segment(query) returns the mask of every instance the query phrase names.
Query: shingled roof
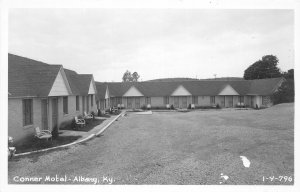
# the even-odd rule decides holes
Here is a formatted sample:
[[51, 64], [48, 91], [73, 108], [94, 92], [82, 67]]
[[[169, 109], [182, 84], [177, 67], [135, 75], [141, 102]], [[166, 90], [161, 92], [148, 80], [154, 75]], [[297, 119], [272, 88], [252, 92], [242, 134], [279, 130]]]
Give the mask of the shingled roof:
[[107, 83], [99, 82], [95, 82], [96, 87], [97, 91], [97, 95], [98, 99], [105, 99], [105, 95], [107, 86]]
[[71, 88], [73, 94], [76, 95], [88, 95], [89, 87], [91, 81], [93, 77], [93, 75], [89, 74], [78, 74], [74, 71], [68, 69], [64, 69], [65, 73]]
[[65, 73], [73, 95], [88, 95], [90, 83], [93, 78], [93, 74], [79, 74], [74, 71], [68, 69], [64, 69], [62, 65], [50, 65], [46, 63], [15, 55], [11, 54], [8, 54], [8, 87], [9, 97], [44, 97], [48, 96], [54, 82], [61, 67]]
[[9, 97], [41, 97], [48, 96], [57, 75], [59, 71], [62, 67], [61, 65], [49, 65], [45, 63], [26, 58], [11, 54], [8, 54], [8, 92], [10, 93]]
[[253, 80], [215, 80], [213, 81], [209, 80], [205, 80], [168, 82], [157, 82], [153, 81], [141, 82], [123, 82], [101, 83], [97, 82], [98, 97], [103, 99], [105, 96], [105, 90], [108, 85], [110, 96], [113, 97], [121, 97], [128, 91], [130, 87], [134, 86], [144, 95], [149, 97], [170, 96], [178, 86], [183, 85], [192, 95], [205, 96], [215, 96], [219, 94], [228, 84], [234, 89], [241, 95], [271, 95], [278, 86], [282, 80], [282, 78], [271, 78], [273, 79]]

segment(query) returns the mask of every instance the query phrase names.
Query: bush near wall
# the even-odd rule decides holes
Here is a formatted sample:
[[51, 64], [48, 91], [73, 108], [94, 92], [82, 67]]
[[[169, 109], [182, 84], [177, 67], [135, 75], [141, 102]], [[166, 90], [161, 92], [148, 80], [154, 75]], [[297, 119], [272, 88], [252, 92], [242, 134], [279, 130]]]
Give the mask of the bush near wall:
[[271, 96], [271, 101], [272, 99], [273, 104], [277, 104], [284, 103], [294, 102], [294, 79], [287, 79], [287, 80], [283, 82], [276, 92]]

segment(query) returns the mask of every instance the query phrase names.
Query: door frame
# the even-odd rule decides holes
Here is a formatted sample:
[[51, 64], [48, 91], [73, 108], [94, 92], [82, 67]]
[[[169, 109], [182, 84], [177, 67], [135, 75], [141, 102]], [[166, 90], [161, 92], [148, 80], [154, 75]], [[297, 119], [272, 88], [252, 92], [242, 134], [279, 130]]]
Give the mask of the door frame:
[[[52, 132], [55, 128], [56, 126], [58, 131], [58, 124], [59, 120], [58, 117], [59, 119], [58, 108], [58, 97], [53, 97], [52, 99], [51, 97], [52, 109], [52, 127], [51, 125], [52, 130]], [[53, 118], [55, 113], [53, 112], [56, 112], [56, 122], [54, 122], [54, 118]], [[55, 106], [57, 107], [54, 107]]]
[[[41, 129], [44, 130], [49, 130], [49, 109], [48, 105], [49, 103], [47, 98], [43, 98], [42, 100], [41, 98]], [[47, 122], [44, 122], [45, 121]]]

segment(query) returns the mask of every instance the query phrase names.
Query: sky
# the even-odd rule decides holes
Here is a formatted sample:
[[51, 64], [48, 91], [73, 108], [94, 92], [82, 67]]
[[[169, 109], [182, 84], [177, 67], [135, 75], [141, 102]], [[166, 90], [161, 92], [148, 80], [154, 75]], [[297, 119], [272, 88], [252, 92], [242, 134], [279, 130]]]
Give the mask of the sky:
[[8, 37], [8, 49], [10, 53], [53, 64], [61, 64], [66, 68], [70, 69], [82, 74], [93, 74], [96, 81], [114, 82], [121, 81], [124, 71], [138, 72], [141, 81], [160, 78], [183, 77], [198, 78], [229, 77], [242, 77], [246, 68], [265, 55], [271, 54], [277, 56], [279, 60], [279, 67], [283, 72], [294, 67], [294, 14], [293, 10], [256, 9], [252, 10], [238, 9], [234, 10], [226, 9], [69, 9], [9, 9]]

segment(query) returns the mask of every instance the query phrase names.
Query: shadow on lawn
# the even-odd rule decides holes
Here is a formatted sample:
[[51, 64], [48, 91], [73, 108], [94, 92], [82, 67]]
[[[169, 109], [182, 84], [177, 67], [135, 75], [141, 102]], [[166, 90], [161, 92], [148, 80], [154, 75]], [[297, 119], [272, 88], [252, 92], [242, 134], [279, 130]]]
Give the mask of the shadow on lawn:
[[52, 142], [50, 139], [49, 141], [45, 140], [40, 140], [36, 138], [28, 139], [28, 140], [23, 142], [16, 145], [15, 146], [17, 150], [16, 154], [21, 153], [39, 150], [52, 147], [58, 146], [71, 143], [77, 140], [83, 136], [59, 136], [55, 138], [53, 138]]

